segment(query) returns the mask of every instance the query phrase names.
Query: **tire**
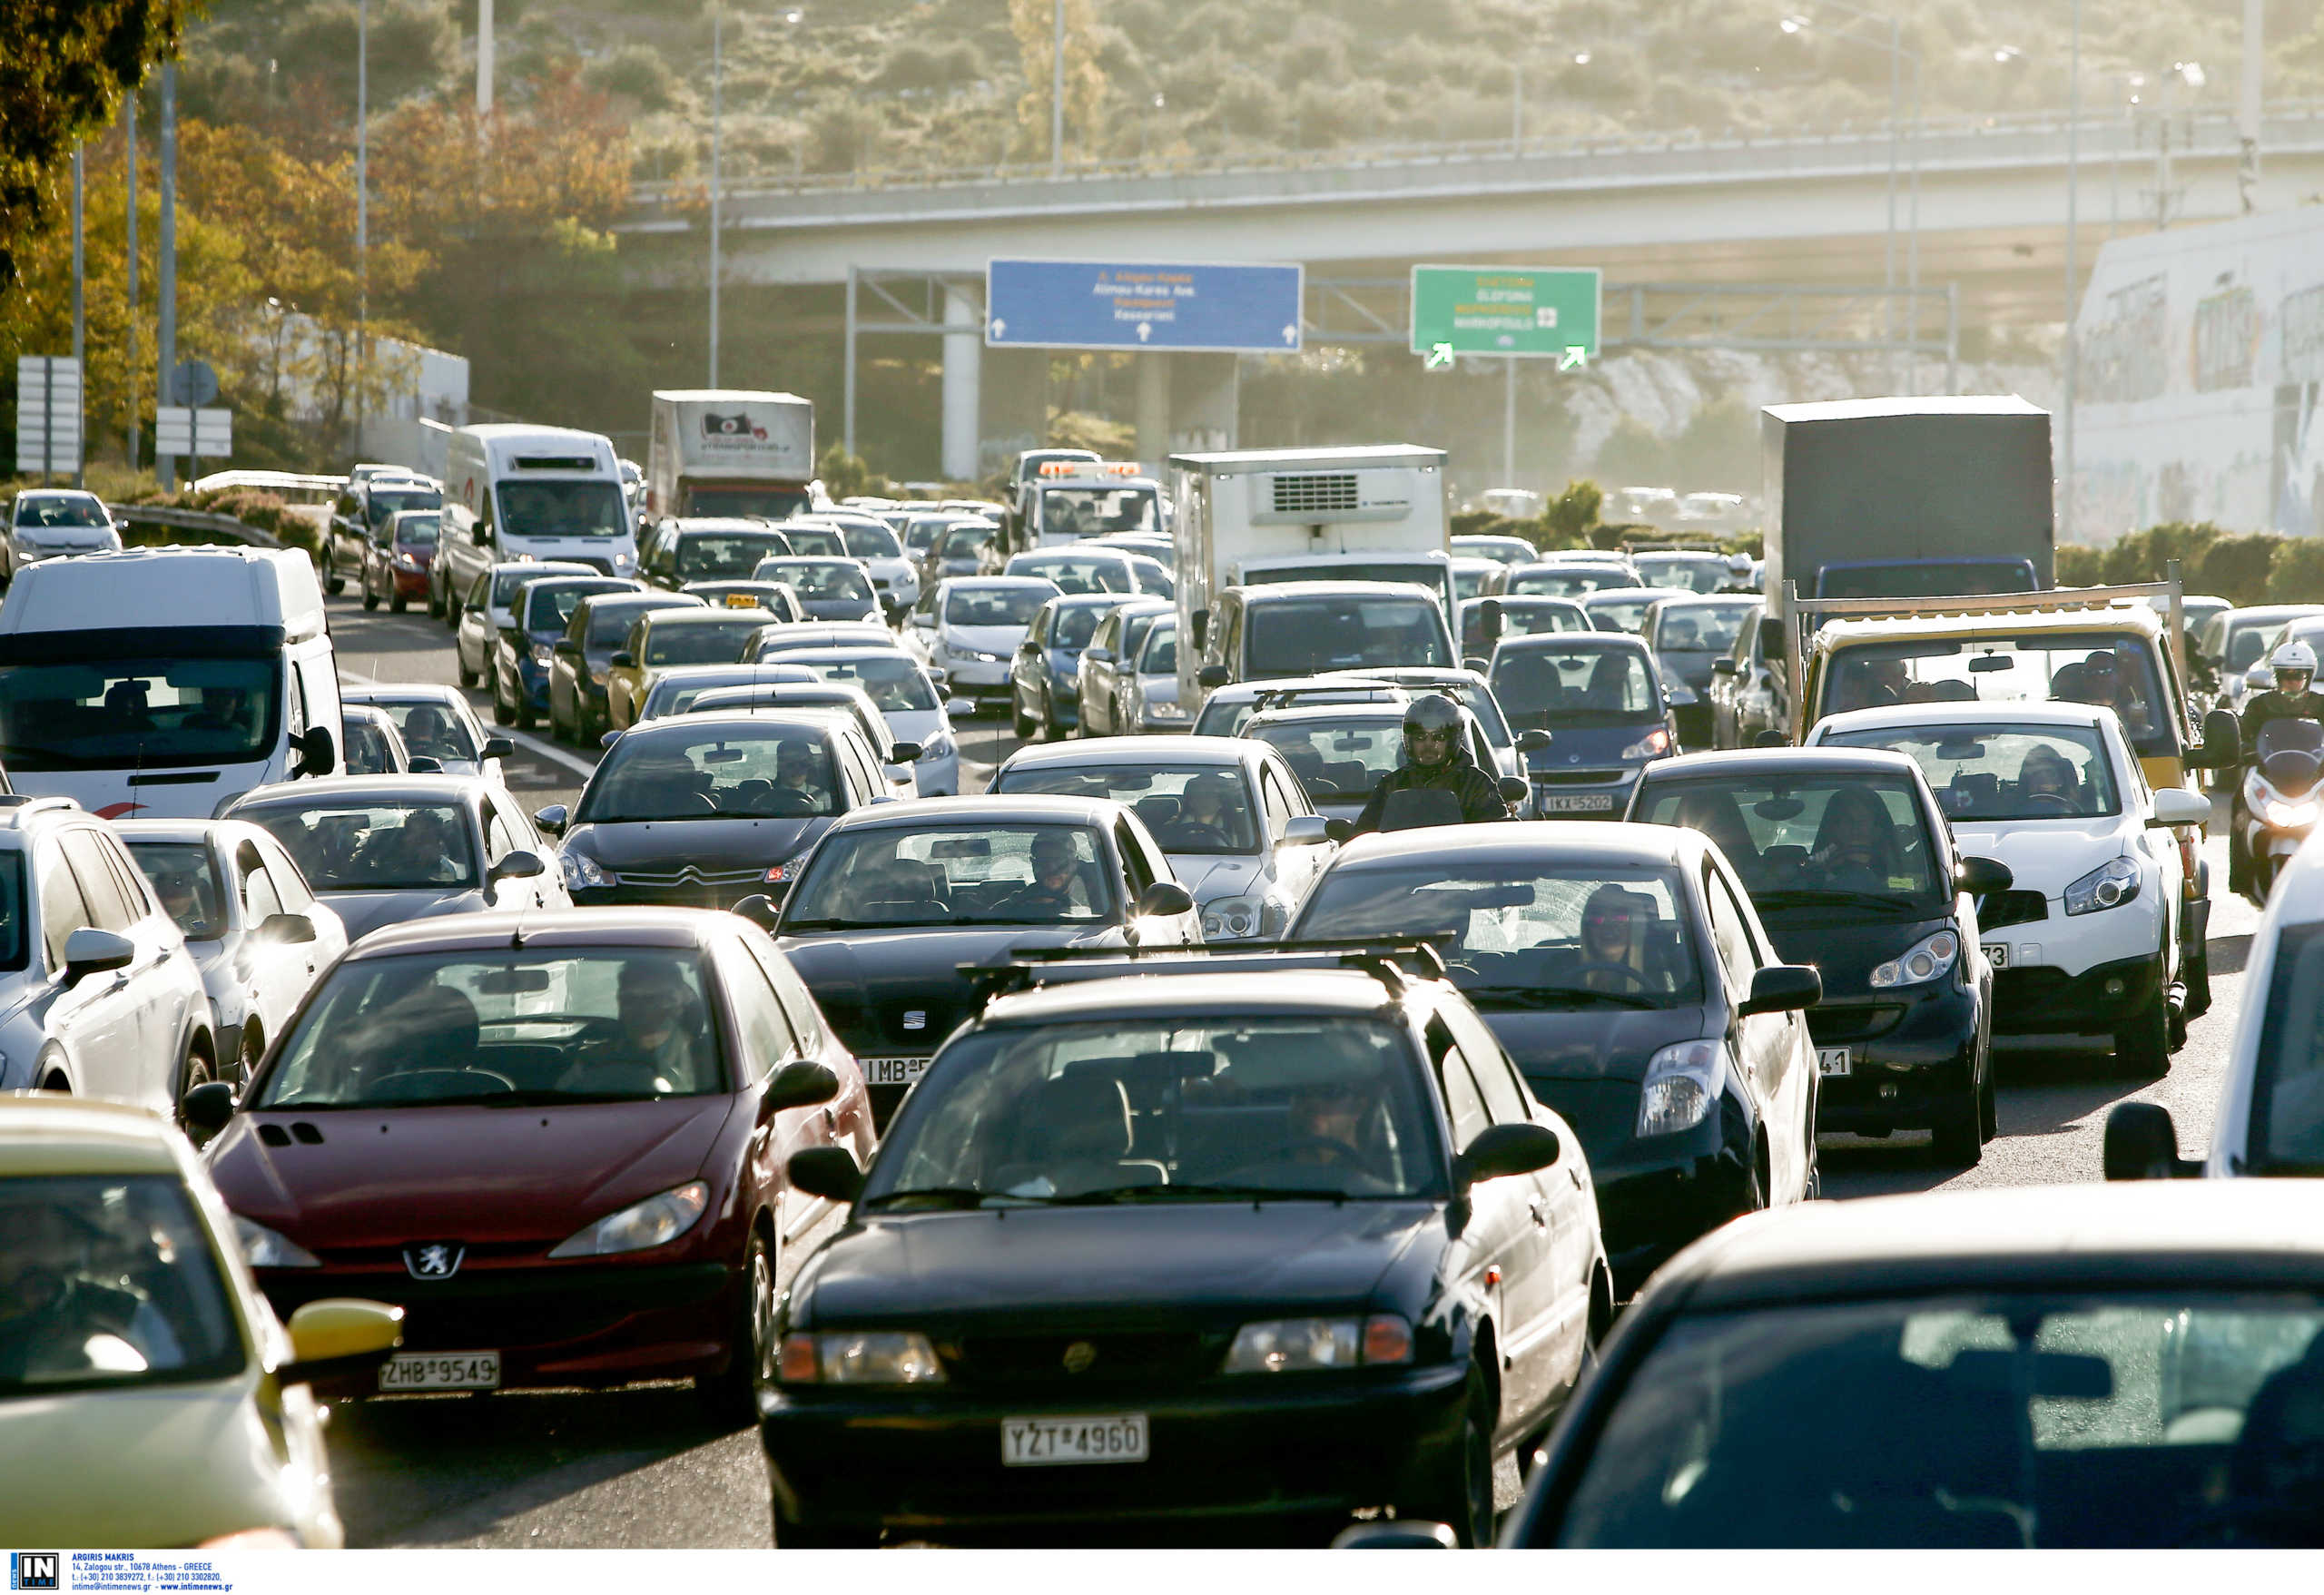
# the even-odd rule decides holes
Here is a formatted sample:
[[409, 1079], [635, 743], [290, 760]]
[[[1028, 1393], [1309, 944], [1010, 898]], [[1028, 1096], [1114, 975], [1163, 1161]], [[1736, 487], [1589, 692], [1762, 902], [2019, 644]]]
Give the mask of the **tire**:
[[1998, 1137], [1997, 1090], [1993, 1072], [1989, 1051], [1980, 1093], [1981, 1113], [1981, 1134], [1984, 1140], [1989, 1142]]
[[189, 1044], [185, 1058], [182, 1060], [176, 1099], [181, 1108], [186, 1097], [199, 1086], [214, 1082], [220, 1078], [218, 1069], [211, 1056], [203, 1050], [200, 1040]]
[[728, 1432], [753, 1424], [758, 1421], [758, 1393], [773, 1383], [776, 1257], [764, 1232], [754, 1229], [747, 1246], [743, 1273], [743, 1295], [732, 1330], [733, 1348], [727, 1371], [718, 1375], [696, 1379], [696, 1393], [706, 1416]]
[[235, 1066], [235, 1082], [239, 1085], [248, 1083], [264, 1053], [265, 1044], [263, 1033], [254, 1018], [245, 1028], [241, 1039], [241, 1045]]
[[777, 1549], [875, 1549], [879, 1543], [879, 1531], [823, 1524], [803, 1524], [784, 1520], [778, 1506], [773, 1509], [772, 1525], [773, 1543]]
[[327, 594], [337, 596], [344, 590], [345, 578], [338, 573], [334, 554], [330, 545], [330, 535], [326, 533], [322, 566], [322, 582]]
[[[1984, 1139], [1984, 1111], [1983, 1081], [1973, 1078], [1969, 1088], [1932, 1128], [1932, 1147], [1938, 1162], [1958, 1167], [1974, 1167], [1981, 1162]], [[1975, 1067], [1973, 1054], [1971, 1068]]]
[[1051, 743], [1058, 743], [1068, 739], [1072, 734], [1056, 719], [1054, 699], [1045, 691], [1042, 701], [1041, 727], [1043, 740]]
[[2123, 1068], [2149, 1076], [2160, 1076], [2169, 1068], [2169, 1022], [2167, 996], [2158, 986], [2156, 992], [2115, 1031], [2115, 1053]]
[[2210, 1010], [2212, 1001], [2209, 970], [2208, 940], [2191, 950], [2182, 948], [2181, 975], [2184, 991], [2183, 1015], [2186, 1019], [2200, 1018]]
[[507, 723], [521, 730], [531, 730], [537, 721], [528, 693], [520, 693], [513, 700], [507, 714]]
[[390, 593], [389, 602], [391, 614], [405, 614], [408, 609], [408, 601], [399, 586], [391, 582]]
[[459, 652], [456, 645], [456, 669], [459, 684], [464, 688], [473, 688], [479, 684], [480, 679], [479, 673], [469, 668], [465, 660], [465, 655]]
[[1400, 1504], [1399, 1516], [1445, 1522], [1452, 1528], [1462, 1548], [1491, 1546], [1493, 1537], [1493, 1435], [1495, 1411], [1490, 1381], [1483, 1367], [1472, 1360], [1464, 1388], [1462, 1435], [1454, 1456], [1423, 1491], [1420, 1501]]
[[438, 590], [436, 584], [432, 577], [427, 585], [427, 612], [430, 618], [441, 618], [445, 616], [446, 606]]
[[1033, 717], [1026, 713], [1021, 706], [1016, 689], [1012, 686], [1010, 694], [1009, 708], [1014, 733], [1021, 740], [1030, 742], [1036, 734], [1036, 723]]

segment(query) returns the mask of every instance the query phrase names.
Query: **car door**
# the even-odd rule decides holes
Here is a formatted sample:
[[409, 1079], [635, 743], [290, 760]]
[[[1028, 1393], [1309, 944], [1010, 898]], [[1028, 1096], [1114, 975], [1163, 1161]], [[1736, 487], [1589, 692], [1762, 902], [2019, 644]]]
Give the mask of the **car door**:
[[[139, 1006], [139, 1029], [151, 1056], [175, 1061], [180, 1044], [190, 1032], [188, 1007], [197, 999], [207, 1009], [198, 970], [182, 951], [183, 937], [163, 910], [120, 839], [109, 830], [89, 829], [71, 832], [66, 847], [82, 879], [99, 878], [111, 889], [110, 901], [94, 910], [102, 927], [113, 929], [107, 916], [118, 912], [121, 933], [131, 937], [136, 950], [126, 974]], [[84, 884], [84, 900], [97, 905], [101, 891]], [[179, 955], [176, 969], [171, 967], [172, 954]]]
[[496, 865], [512, 852], [529, 852], [543, 860], [544, 872], [529, 877], [511, 877], [497, 881], [493, 896], [494, 907], [511, 909], [568, 907], [553, 857], [538, 839], [528, 820], [512, 804], [487, 793], [482, 801], [488, 865]]
[[[1459, 1235], [1466, 1252], [1459, 1265], [1460, 1280], [1482, 1296], [1494, 1323], [1502, 1365], [1500, 1428], [1512, 1415], [1535, 1410], [1544, 1398], [1525, 1388], [1542, 1365], [1537, 1353], [1539, 1305], [1528, 1301], [1526, 1294], [1542, 1272], [1544, 1249], [1532, 1215], [1541, 1199], [1531, 1177], [1512, 1177], [1478, 1182], [1466, 1194], [1470, 1213]], [[1456, 1155], [1468, 1147], [1494, 1122], [1482, 1090], [1460, 1043], [1440, 1013], [1430, 1017], [1423, 1034]], [[1527, 1354], [1521, 1364], [1512, 1358], [1512, 1347]]]
[[1200, 942], [1199, 913], [1195, 911], [1174, 917], [1137, 917], [1135, 907], [1147, 890], [1157, 882], [1176, 880], [1166, 857], [1129, 820], [1118, 821], [1114, 831], [1117, 878], [1116, 890], [1121, 893], [1126, 927], [1136, 926], [1135, 941], [1143, 946], [1191, 945]]
[[1045, 653], [1057, 612], [1052, 606], [1044, 606], [1037, 614], [1010, 664], [1011, 688], [1019, 705], [1038, 715]]
[[1079, 717], [1084, 736], [1113, 735], [1111, 711], [1114, 670], [1110, 660], [1121, 626], [1121, 611], [1118, 608], [1100, 617], [1081, 656], [1079, 666]]
[[[142, 1035], [140, 1006], [126, 969], [91, 974], [60, 991], [47, 1015], [47, 1029], [69, 1051], [78, 1094], [166, 1108], [172, 1082], [167, 1067], [155, 1067]], [[62, 983], [65, 967], [65, 948], [73, 931], [99, 923], [68, 858], [69, 832], [34, 849], [41, 907], [44, 951], [51, 976]], [[108, 881], [109, 915], [117, 930], [126, 914]]]
[[[787, 1240], [822, 1210], [823, 1203], [788, 1186], [784, 1174], [790, 1157], [800, 1151], [840, 1143], [836, 1106], [828, 1103], [788, 1109], [758, 1120], [748, 1143], [745, 1194], [767, 1199], [775, 1207], [781, 1238]], [[766, 973], [756, 960], [729, 939], [719, 947], [715, 960], [732, 1009], [739, 1043], [738, 1073], [746, 1088], [762, 1088], [777, 1068], [803, 1055], [803, 1047]]]
[[1334, 851], [1330, 843], [1285, 844], [1285, 838], [1291, 819], [1313, 812], [1301, 787], [1286, 766], [1279, 766], [1270, 753], [1258, 764], [1261, 807], [1268, 834], [1268, 867], [1276, 886], [1275, 894], [1295, 911]]
[[[1810, 1155], [1808, 1115], [1812, 1092], [1812, 1055], [1802, 1012], [1782, 1011], [1731, 1019], [1729, 1047], [1757, 1107], [1767, 1136], [1769, 1165], [1765, 1197], [1770, 1205], [1797, 1199], [1803, 1192]], [[1717, 959], [1728, 987], [1729, 1013], [1738, 1014], [1758, 969], [1776, 961], [1745, 903], [1745, 896], [1711, 858], [1704, 859], [1700, 879]]]
[[455, 646], [460, 670], [480, 674], [489, 665], [491, 641], [495, 629], [490, 623], [489, 602], [492, 578], [488, 571], [478, 576], [475, 582], [455, 591], [464, 592], [457, 617]]

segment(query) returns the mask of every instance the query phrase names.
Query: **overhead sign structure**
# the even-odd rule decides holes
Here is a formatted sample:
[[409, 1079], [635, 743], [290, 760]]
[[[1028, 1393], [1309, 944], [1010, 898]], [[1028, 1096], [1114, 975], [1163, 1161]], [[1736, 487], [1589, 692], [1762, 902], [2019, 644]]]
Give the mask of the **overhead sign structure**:
[[224, 408], [196, 409], [181, 406], [162, 406], [156, 411], [155, 453], [162, 458], [184, 457], [214, 459], [224, 458], [231, 455], [231, 411]]
[[1596, 361], [1600, 351], [1601, 273], [1598, 269], [1419, 265], [1413, 268], [1411, 298], [1411, 349], [1434, 369], [1444, 369], [1457, 354], [1556, 359], [1561, 370]]
[[69, 357], [21, 356], [17, 370], [16, 471], [26, 474], [72, 475], [80, 469], [82, 416], [82, 374], [79, 362]]
[[1208, 352], [1295, 352], [1301, 348], [1304, 270], [1296, 264], [1236, 264], [996, 259], [987, 264], [987, 346], [1134, 350], [1143, 349]]

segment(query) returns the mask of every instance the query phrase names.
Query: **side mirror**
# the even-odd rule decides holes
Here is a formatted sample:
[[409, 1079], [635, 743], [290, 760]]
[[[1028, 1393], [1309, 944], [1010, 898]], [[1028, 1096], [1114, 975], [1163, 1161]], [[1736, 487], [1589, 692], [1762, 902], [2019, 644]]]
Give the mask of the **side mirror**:
[[1670, 683], [1665, 686], [1665, 697], [1670, 707], [1679, 708], [1692, 706], [1699, 703], [1699, 696], [1690, 686], [1679, 683]]
[[624, 734], [623, 729], [611, 728], [601, 734], [600, 744], [602, 749], [610, 749]]
[[537, 877], [547, 872], [547, 861], [537, 853], [528, 850], [517, 850], [505, 855], [488, 871], [488, 881], [496, 881], [506, 879], [523, 879]]
[[1230, 684], [1233, 676], [1227, 666], [1221, 663], [1203, 665], [1197, 673], [1197, 684], [1206, 690], [1212, 690]]
[[1206, 646], [1210, 612], [1206, 608], [1193, 610], [1190, 618], [1190, 630], [1193, 647], [1198, 651]]
[[1755, 975], [1748, 996], [1739, 1009], [1739, 1017], [1747, 1018], [1764, 1013], [1797, 1010], [1812, 1007], [1821, 999], [1823, 989], [1819, 972], [1810, 965], [1775, 965], [1761, 968]]
[[2205, 715], [2203, 723], [2203, 740], [2200, 746], [2189, 752], [2184, 762], [2190, 768], [2219, 770], [2233, 769], [2242, 762], [2240, 725], [2234, 714], [2226, 710], [2213, 709]]
[[1498, 599], [1488, 597], [1480, 606], [1481, 625], [1483, 636], [1489, 641], [1498, 641], [1502, 635], [1505, 622], [1503, 606]]
[[973, 700], [966, 697], [955, 695], [945, 698], [943, 706], [947, 716], [971, 717], [976, 712], [977, 706]]
[[852, 1205], [863, 1189], [864, 1177], [851, 1153], [842, 1147], [822, 1147], [804, 1149], [793, 1155], [786, 1165], [787, 1180], [793, 1188], [836, 1202]]
[[1502, 776], [1497, 781], [1497, 791], [1504, 803], [1516, 804], [1526, 802], [1531, 794], [1531, 786], [1527, 781], [1515, 777]]
[[1513, 745], [1523, 754], [1548, 751], [1552, 742], [1551, 734], [1545, 730], [1536, 728], [1520, 732]]
[[470, 602], [463, 606], [463, 613], [467, 615], [484, 615], [488, 613], [488, 606], [483, 602]]
[[2211, 816], [2211, 805], [2210, 800], [2198, 793], [2180, 787], [2167, 787], [2155, 792], [2153, 812], [2148, 822], [2149, 827], [2207, 826]]
[[297, 773], [302, 776], [324, 776], [330, 773], [336, 761], [336, 748], [328, 727], [318, 725], [310, 728], [292, 743], [300, 753]]
[[915, 611], [909, 623], [915, 628], [931, 629], [936, 625], [935, 617], [932, 614], [922, 611]]
[[1533, 1172], [1555, 1165], [1561, 1152], [1558, 1134], [1542, 1124], [1511, 1123], [1492, 1126], [1479, 1134], [1454, 1160], [1453, 1173], [1456, 1188], [1464, 1191], [1473, 1185], [1492, 1179]]
[[1101, 646], [1094, 646], [1085, 650], [1083, 656], [1085, 662], [1111, 662], [1115, 656], [1111, 649]]
[[186, 1123], [205, 1138], [214, 1136], [224, 1128], [237, 1108], [233, 1085], [224, 1081], [211, 1081], [196, 1087], [186, 1094], [180, 1105], [180, 1113]]
[[812, 1059], [798, 1059], [783, 1066], [773, 1074], [762, 1092], [759, 1111], [762, 1123], [777, 1112], [831, 1102], [840, 1095], [841, 1082], [835, 1072], [826, 1065]]
[[1737, 661], [1733, 657], [1723, 656], [1714, 660], [1712, 668], [1716, 674], [1732, 676], [1739, 674], [1740, 668]]
[[1458, 1550], [1458, 1537], [1447, 1523], [1403, 1518], [1391, 1521], [1373, 1521], [1356, 1523], [1341, 1531], [1332, 1541], [1333, 1550], [1396, 1550], [1410, 1549]]
[[1307, 845], [1325, 843], [1330, 841], [1327, 819], [1319, 815], [1294, 815], [1286, 822], [1282, 845]]
[[1755, 735], [1752, 745], [1758, 748], [1779, 748], [1790, 745], [1788, 738], [1781, 730], [1770, 727], [1761, 731]]
[[1775, 615], [1764, 614], [1758, 620], [1757, 651], [1762, 658], [1772, 661], [1787, 656], [1781, 621]]
[[516, 749], [512, 740], [505, 735], [494, 735], [485, 739], [480, 751], [480, 757], [486, 760], [515, 757]]
[[610, 668], [635, 668], [636, 662], [635, 655], [629, 649], [615, 650], [609, 657]]
[[2102, 1160], [2104, 1179], [2111, 1181], [2199, 1177], [2201, 1161], [2180, 1158], [2174, 1124], [2168, 1108], [2152, 1102], [2118, 1103], [2109, 1114], [2104, 1127]]
[[1135, 911], [1139, 918], [1172, 917], [1193, 911], [1194, 901], [1186, 888], [1175, 881], [1157, 881], [1146, 888], [1137, 901]]
[[891, 744], [888, 755], [888, 763], [907, 764], [918, 762], [924, 752], [922, 744], [913, 742], [901, 741]]
[[570, 812], [566, 804], [556, 803], [546, 806], [535, 812], [534, 819], [537, 827], [545, 833], [553, 836], [561, 836], [567, 828]]
[[1462, 660], [1462, 668], [1474, 671], [1481, 674], [1490, 674], [1490, 660], [1482, 655], [1465, 655]]
[[312, 919], [302, 913], [282, 911], [269, 915], [256, 929], [256, 933], [261, 939], [284, 945], [311, 943], [318, 938]]
[[583, 656], [583, 650], [578, 643], [570, 638], [558, 638], [553, 645], [553, 653], [561, 657], [578, 659]]
[[780, 921], [776, 897], [771, 892], [761, 892], [746, 897], [734, 904], [731, 911], [772, 934]]
[[70, 932], [64, 949], [65, 968], [63, 972], [65, 984], [70, 985], [94, 974], [124, 968], [133, 961], [136, 950], [129, 937], [109, 930], [86, 926]]
[[326, 1298], [308, 1303], [292, 1313], [286, 1326], [293, 1360], [273, 1371], [280, 1385], [310, 1383], [320, 1379], [369, 1372], [401, 1343], [405, 1311], [399, 1306], [353, 1298]]
[[1328, 839], [1335, 842], [1344, 843], [1354, 835], [1354, 825], [1352, 820], [1342, 818], [1331, 818], [1326, 820], [1326, 834]]
[[431, 755], [412, 755], [408, 759], [407, 773], [442, 773], [442, 763]]
[[1962, 860], [1955, 876], [1956, 890], [1973, 896], [1981, 897], [2012, 889], [2014, 874], [2009, 867], [1996, 860], [1981, 857], [1966, 857]]

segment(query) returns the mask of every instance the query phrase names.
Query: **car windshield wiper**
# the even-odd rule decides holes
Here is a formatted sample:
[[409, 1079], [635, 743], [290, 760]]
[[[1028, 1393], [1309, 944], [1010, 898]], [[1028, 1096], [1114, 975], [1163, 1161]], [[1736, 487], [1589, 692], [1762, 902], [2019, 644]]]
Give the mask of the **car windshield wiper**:
[[1343, 1189], [1216, 1183], [1189, 1183], [1124, 1186], [1099, 1188], [1054, 1199], [1059, 1205], [1095, 1205], [1107, 1203], [1189, 1198], [1210, 1200], [1320, 1200], [1339, 1203], [1349, 1199], [1350, 1194]]
[[966, 1209], [979, 1207], [992, 1200], [1043, 1205], [1054, 1202], [1057, 1198], [1046, 1196], [989, 1190], [971, 1186], [937, 1186], [894, 1190], [863, 1199], [861, 1205], [866, 1207], [880, 1206], [920, 1200], [940, 1206]]
[[1924, 905], [1909, 895], [1835, 888], [1796, 888], [1752, 893], [1754, 906], [1762, 909], [1838, 904], [1851, 906], [1916, 910]]
[[1572, 1005], [1598, 1003], [1642, 1009], [1657, 1009], [1666, 1005], [1654, 996], [1625, 991], [1610, 991], [1581, 988], [1482, 984], [1462, 986], [1462, 992], [1473, 1000], [1482, 999], [1484, 1005], [1531, 1009], [1556, 1009]]

